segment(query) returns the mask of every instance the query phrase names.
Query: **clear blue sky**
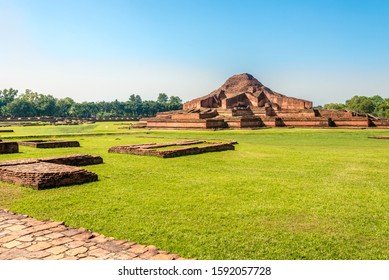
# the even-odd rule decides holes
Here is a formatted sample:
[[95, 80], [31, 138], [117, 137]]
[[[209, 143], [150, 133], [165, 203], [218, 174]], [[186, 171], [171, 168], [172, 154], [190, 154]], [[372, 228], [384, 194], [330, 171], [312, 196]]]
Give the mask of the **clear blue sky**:
[[232, 74], [248, 72], [272, 89], [287, 95], [311, 100], [317, 105], [333, 102], [343, 102], [354, 95], [379, 95], [389, 98], [389, 1], [255, 1], [179, 0], [175, 1], [131, 0], [124, 1], [50, 0], [0, 0], [0, 88], [14, 87], [23, 93], [26, 88], [60, 98], [68, 96], [78, 101], [127, 100], [130, 94], [138, 94], [144, 99], [155, 99], [160, 92], [178, 96], [185, 101], [207, 94], [218, 87]]

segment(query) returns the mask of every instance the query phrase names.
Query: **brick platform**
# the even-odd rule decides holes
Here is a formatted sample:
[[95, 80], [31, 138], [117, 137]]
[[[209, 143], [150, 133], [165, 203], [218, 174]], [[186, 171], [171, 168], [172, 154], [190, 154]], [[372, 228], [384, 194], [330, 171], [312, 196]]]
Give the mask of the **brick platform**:
[[38, 190], [69, 185], [81, 184], [98, 180], [98, 175], [78, 167], [41, 162], [33, 163], [5, 166], [0, 166], [0, 180], [29, 187]]
[[170, 260], [183, 259], [177, 255], [161, 250], [154, 246], [146, 246], [124, 240], [117, 240], [88, 230], [83, 228], [74, 228], [65, 226], [63, 222], [56, 222], [48, 220], [40, 221], [29, 216], [13, 213], [0, 208], [0, 260], [29, 260], [33, 259], [38, 260]]
[[0, 180], [29, 187], [38, 190], [63, 186], [70, 185], [81, 184], [98, 180], [98, 175], [81, 168], [75, 166], [79, 166], [102, 163], [102, 158], [97, 156], [85, 155], [73, 155], [54, 158], [32, 159], [15, 160], [0, 162]]
[[38, 148], [52, 148], [71, 147], [81, 147], [78, 141], [55, 140], [29, 140], [27, 141], [20, 141], [18, 142], [20, 145], [33, 147]]
[[1, 140], [0, 145], [0, 154], [18, 153], [19, 151], [18, 143], [16, 142], [2, 142]]
[[68, 165], [73, 166], [82, 166], [99, 164], [103, 163], [103, 159], [99, 156], [95, 156], [82, 154], [75, 154], [77, 155], [72, 155], [60, 157], [45, 158], [39, 159], [39, 161], [60, 164]]
[[367, 138], [380, 139], [388, 139], [389, 141], [389, 136], [370, 136]]
[[[139, 155], [147, 155], [156, 156], [164, 158], [169, 158], [181, 156], [198, 154], [203, 153], [220, 151], [231, 150], [235, 150], [234, 145], [236, 142], [223, 143], [221, 142], [210, 142], [199, 140], [190, 140], [186, 141], [162, 143], [137, 144], [133, 145], [115, 146], [110, 148], [108, 152], [113, 153], [132, 154]], [[168, 149], [158, 150], [161, 148], [166, 148]]]

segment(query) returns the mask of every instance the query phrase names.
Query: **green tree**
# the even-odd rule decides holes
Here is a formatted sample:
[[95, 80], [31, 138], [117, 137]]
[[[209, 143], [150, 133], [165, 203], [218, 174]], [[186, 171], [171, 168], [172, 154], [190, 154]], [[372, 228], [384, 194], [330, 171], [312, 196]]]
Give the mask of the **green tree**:
[[157, 100], [158, 103], [165, 104], [168, 102], [169, 96], [168, 98], [167, 94], [163, 93], [159, 93]]
[[87, 118], [96, 117], [96, 116], [98, 112], [98, 108], [95, 102], [83, 102], [81, 103], [74, 103], [70, 109], [70, 111], [69, 113], [71, 117], [82, 118]]
[[74, 100], [68, 97], [65, 97], [65, 98], [57, 100], [56, 99], [55, 110], [55, 116], [58, 117], [70, 117], [71, 115], [71, 109], [73, 105], [74, 107], [75, 102]]
[[140, 96], [132, 94], [127, 102], [125, 102], [124, 110], [125, 110], [127, 116], [136, 118], [141, 116], [143, 111], [142, 104], [143, 102]]
[[375, 107], [378, 107], [383, 101], [384, 103], [384, 99], [381, 96], [377, 95], [373, 95], [375, 96], [370, 97], [371, 101], [373, 102]]
[[170, 96], [168, 102], [168, 109], [171, 110], [178, 110], [182, 109], [182, 100], [177, 96]]
[[145, 117], [151, 117], [156, 115], [160, 108], [159, 107], [160, 103], [159, 103], [155, 101], [144, 101], [142, 104], [142, 112], [140, 116]]
[[12, 88], [8, 89], [0, 90], [0, 116], [4, 117], [5, 116], [8, 114], [7, 111], [7, 105], [13, 101], [16, 97], [18, 92], [19, 91]]
[[55, 115], [56, 105], [56, 100], [53, 96], [49, 95], [47, 95], [39, 94], [37, 99], [36, 100], [34, 105], [39, 116], [53, 116]]
[[375, 108], [375, 104], [374, 103], [369, 97], [363, 96], [355, 96], [348, 100], [347, 100], [345, 104], [347, 109], [353, 111], [361, 113], [373, 113]]
[[8, 115], [12, 117], [32, 117], [37, 116], [36, 110], [33, 104], [27, 100], [22, 98], [17, 98], [14, 100], [6, 106], [6, 110], [7, 114]]
[[110, 102], [100, 101], [102, 102], [87, 102], [77, 103], [72, 99], [68, 97], [60, 99], [56, 99], [51, 95], [40, 94], [29, 89], [16, 98], [18, 91], [11, 88], [0, 91], [0, 111], [3, 116], [24, 117], [50, 116], [57, 117], [76, 117], [80, 118], [101, 117], [120, 117], [124, 116], [129, 117], [150, 117], [155, 116], [158, 112], [170, 110], [177, 110], [182, 108], [182, 101], [179, 97], [175, 96], [168, 97], [165, 93], [160, 93], [156, 101], [143, 101], [139, 95], [130, 95], [129, 100], [125, 102], [121, 102], [117, 100]]
[[324, 105], [324, 109], [337, 110], [341, 110], [346, 108], [346, 106], [344, 104], [340, 103], [329, 103]]
[[35, 112], [35, 116], [52, 116], [55, 114], [56, 104], [56, 100], [53, 96], [49, 95], [40, 94], [36, 92], [31, 91], [33, 90], [26, 89], [25, 93], [19, 96], [18, 98], [30, 103], [32, 107], [33, 107]]
[[377, 106], [375, 110], [375, 114], [380, 117], [385, 117], [389, 118], [389, 98], [385, 98], [387, 99], [383, 99], [383, 101]]
[[0, 107], [1, 107], [5, 106], [11, 102], [16, 98], [18, 92], [19, 91], [12, 88], [8, 89], [0, 90]]

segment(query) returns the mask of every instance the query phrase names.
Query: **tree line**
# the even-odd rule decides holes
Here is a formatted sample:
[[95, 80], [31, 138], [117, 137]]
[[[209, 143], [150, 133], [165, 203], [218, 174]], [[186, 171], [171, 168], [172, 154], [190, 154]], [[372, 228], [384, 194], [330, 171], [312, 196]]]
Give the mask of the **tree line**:
[[143, 117], [150, 117], [154, 116], [159, 112], [182, 109], [182, 100], [176, 96], [169, 96], [164, 93], [160, 93], [156, 101], [146, 100], [142, 100], [140, 96], [132, 94], [127, 101], [123, 102], [117, 100], [109, 102], [104, 101], [98, 102], [83, 102], [79, 103], [68, 97], [58, 99], [50, 95], [41, 94], [28, 89], [23, 93], [19, 95], [16, 89], [11, 88], [9, 89], [0, 90], [0, 117], [64, 117], [85, 118], [126, 117], [138, 118]]
[[362, 113], [368, 113], [380, 117], [384, 117], [389, 118], [389, 98], [382, 98], [381, 96], [377, 95], [371, 97], [361, 96], [356, 95], [349, 99], [344, 103], [333, 103], [325, 104], [323, 107], [326, 109], [342, 110], [343, 109], [357, 112]]

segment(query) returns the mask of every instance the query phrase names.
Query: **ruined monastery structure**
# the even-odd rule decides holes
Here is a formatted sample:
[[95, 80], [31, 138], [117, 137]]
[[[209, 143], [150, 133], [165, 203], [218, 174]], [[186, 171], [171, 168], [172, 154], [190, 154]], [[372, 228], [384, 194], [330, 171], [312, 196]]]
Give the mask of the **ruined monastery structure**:
[[95, 156], [80, 154], [72, 155], [59, 157], [35, 159], [27, 159], [4, 161], [0, 162], [0, 181], [12, 183], [29, 187], [36, 190], [40, 190], [49, 188], [93, 182], [98, 180], [98, 175], [81, 168], [79, 166], [99, 164], [103, 162], [103, 159], [99, 156]]
[[280, 93], [276, 92], [265, 86], [250, 74], [245, 73], [232, 76], [219, 88], [207, 95], [185, 103], [182, 110], [158, 113], [156, 117], [141, 120], [147, 128], [164, 128], [191, 129], [196, 128], [203, 129], [236, 128], [281, 127], [287, 126], [292, 127], [389, 127], [389, 119], [380, 119], [368, 114], [361, 114], [345, 110], [337, 110], [315, 109], [311, 101], [286, 96]]

